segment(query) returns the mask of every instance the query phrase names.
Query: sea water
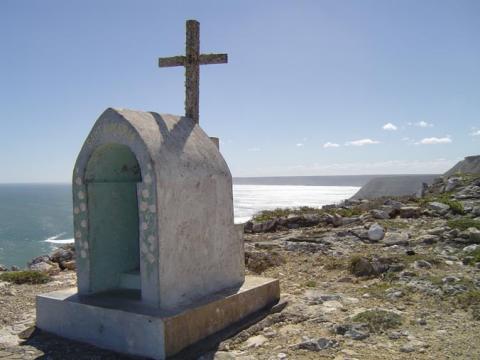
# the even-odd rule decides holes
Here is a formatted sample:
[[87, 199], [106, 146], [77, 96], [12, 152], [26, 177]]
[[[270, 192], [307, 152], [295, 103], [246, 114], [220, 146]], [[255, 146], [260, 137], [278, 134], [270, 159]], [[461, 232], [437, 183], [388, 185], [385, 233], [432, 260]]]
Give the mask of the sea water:
[[[71, 189], [70, 184], [0, 184], [0, 264], [9, 266], [14, 265], [24, 267], [29, 260], [36, 256], [49, 253], [61, 244], [73, 242], [73, 225]], [[242, 185], [233, 185], [235, 223], [239, 223], [247, 221], [256, 213], [264, 209], [306, 206], [317, 207], [327, 204], [336, 203], [353, 195], [360, 188], [352, 186], [312, 186], [290, 185]]]

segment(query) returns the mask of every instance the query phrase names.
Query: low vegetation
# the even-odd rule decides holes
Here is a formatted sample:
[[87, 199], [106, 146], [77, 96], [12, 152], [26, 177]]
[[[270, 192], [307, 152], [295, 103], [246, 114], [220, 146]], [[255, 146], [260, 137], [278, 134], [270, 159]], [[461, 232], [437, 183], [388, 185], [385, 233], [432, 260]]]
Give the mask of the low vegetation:
[[449, 220], [447, 224], [448, 224], [449, 227], [461, 230], [462, 231], [466, 230], [471, 227], [475, 228], [480, 229], [480, 221], [478, 220], [473, 219], [464, 217], [464, 218]]
[[423, 206], [425, 206], [431, 202], [437, 202], [445, 204], [449, 206], [452, 213], [457, 215], [461, 215], [465, 214], [464, 208], [461, 202], [452, 198], [453, 192], [445, 192], [445, 193], [434, 195], [427, 196], [418, 200], [418, 203]]
[[368, 310], [360, 313], [353, 317], [352, 321], [359, 323], [365, 323], [368, 328], [371, 332], [378, 333], [384, 332], [386, 330], [399, 327], [402, 323], [402, 319], [400, 315], [389, 311], [378, 309], [373, 310]]
[[297, 215], [312, 214], [322, 214], [324, 213], [323, 209], [310, 207], [304, 206], [306, 207], [292, 208], [279, 208], [272, 210], [264, 210], [253, 216], [252, 220], [255, 222], [263, 222], [274, 219], [282, 217], [286, 217], [291, 214]]
[[28, 270], [23, 271], [13, 271], [0, 273], [0, 281], [4, 281], [13, 283], [18, 284], [42, 284], [51, 281], [51, 277], [49, 275], [39, 272]]

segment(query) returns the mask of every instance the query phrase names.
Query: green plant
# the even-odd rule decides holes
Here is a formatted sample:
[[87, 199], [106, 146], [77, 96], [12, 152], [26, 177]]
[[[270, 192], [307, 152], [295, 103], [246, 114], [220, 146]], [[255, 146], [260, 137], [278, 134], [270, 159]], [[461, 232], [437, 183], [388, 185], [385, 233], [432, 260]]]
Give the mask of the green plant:
[[316, 287], [317, 284], [316, 281], [312, 280], [310, 280], [306, 282], [305, 285], [307, 287], [312, 288]]
[[455, 301], [458, 306], [464, 309], [468, 309], [468, 308], [480, 306], [480, 290], [471, 290], [459, 294], [456, 296]]
[[51, 281], [51, 277], [49, 275], [39, 272], [28, 270], [23, 271], [16, 271], [6, 272], [0, 273], [0, 280], [17, 284], [26, 284], [24, 283], [33, 284], [42, 284]]
[[477, 249], [467, 254], [470, 258], [468, 259], [467, 264], [472, 265], [473, 265], [476, 263], [480, 262], [480, 248], [477, 248]]
[[464, 218], [449, 220], [447, 223], [449, 227], [458, 229], [462, 231], [466, 230], [469, 228], [473, 227], [479, 229], [480, 229], [480, 221], [469, 218]]
[[360, 313], [353, 317], [352, 321], [359, 323], [365, 323], [371, 332], [378, 333], [382, 332], [386, 330], [398, 327], [402, 324], [402, 320], [401, 316], [395, 313], [389, 311], [378, 309], [373, 310], [368, 310]]
[[447, 192], [440, 194], [427, 196], [418, 200], [418, 203], [423, 206], [425, 206], [431, 202], [439, 202], [445, 204], [449, 206], [451, 211], [455, 214], [461, 215], [465, 214], [464, 208], [462, 203], [458, 200], [452, 199], [453, 192]]
[[303, 206], [305, 207], [293, 208], [279, 208], [272, 210], [264, 210], [254, 215], [252, 219], [255, 222], [263, 222], [274, 219], [282, 217], [286, 217], [291, 214], [298, 215], [313, 214], [317, 214], [319, 215], [324, 213], [323, 209], [309, 207]]

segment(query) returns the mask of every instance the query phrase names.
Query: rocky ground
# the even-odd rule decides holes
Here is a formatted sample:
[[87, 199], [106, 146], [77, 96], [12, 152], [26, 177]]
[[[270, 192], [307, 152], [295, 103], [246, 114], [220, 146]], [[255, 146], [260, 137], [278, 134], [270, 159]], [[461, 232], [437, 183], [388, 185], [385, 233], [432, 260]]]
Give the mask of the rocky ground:
[[[282, 298], [289, 303], [282, 311], [272, 314], [219, 345], [217, 351], [202, 355], [199, 359], [432, 359], [480, 359], [480, 342], [477, 331], [480, 321], [480, 176], [456, 176], [437, 181], [425, 191], [422, 198], [385, 199], [372, 201], [353, 201], [320, 209], [295, 209], [264, 212], [246, 225], [245, 244], [247, 272], [280, 279]], [[34, 294], [74, 285], [75, 273], [67, 270], [58, 272], [54, 263], [65, 268], [72, 266], [65, 252], [63, 260], [43, 259], [54, 268], [53, 281], [35, 285], [0, 282], [0, 358], [25, 359], [41, 357], [51, 359], [117, 359], [118, 355], [43, 334], [31, 334], [34, 317]], [[48, 272], [53, 269], [40, 265]]]

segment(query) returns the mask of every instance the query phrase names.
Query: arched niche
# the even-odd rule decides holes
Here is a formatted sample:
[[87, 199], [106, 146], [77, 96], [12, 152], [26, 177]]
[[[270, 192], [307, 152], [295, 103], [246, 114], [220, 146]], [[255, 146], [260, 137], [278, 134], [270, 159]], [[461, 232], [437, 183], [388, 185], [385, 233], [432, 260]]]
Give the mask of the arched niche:
[[90, 292], [94, 293], [102, 291], [117, 289], [125, 289], [137, 291], [139, 296], [141, 288], [140, 273], [139, 228], [139, 219], [137, 189], [137, 183], [142, 181], [140, 166], [133, 152], [126, 145], [111, 143], [100, 146], [94, 150], [86, 166], [85, 178], [87, 193], [90, 257]]

